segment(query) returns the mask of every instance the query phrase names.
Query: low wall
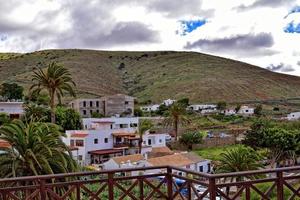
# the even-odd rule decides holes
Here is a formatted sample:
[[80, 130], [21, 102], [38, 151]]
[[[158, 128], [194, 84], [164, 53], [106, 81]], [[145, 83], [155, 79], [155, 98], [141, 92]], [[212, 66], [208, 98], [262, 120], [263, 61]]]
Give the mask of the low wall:
[[209, 138], [205, 139], [203, 143], [201, 144], [197, 144], [193, 145], [193, 149], [207, 148], [212, 147], [217, 147], [222, 146], [231, 145], [236, 143], [235, 137], [225, 137], [223, 138], [217, 137], [215, 138]]

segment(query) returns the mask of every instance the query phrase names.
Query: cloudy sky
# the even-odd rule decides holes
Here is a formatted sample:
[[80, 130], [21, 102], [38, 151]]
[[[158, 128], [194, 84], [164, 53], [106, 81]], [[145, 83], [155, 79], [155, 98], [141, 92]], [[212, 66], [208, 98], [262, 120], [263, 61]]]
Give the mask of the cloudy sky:
[[156, 0], [28, 0], [0, 0], [0, 52], [28, 52], [45, 49], [60, 48], [79, 48], [117, 50], [163, 50], [194, 51], [207, 53], [240, 60], [279, 72], [291, 74], [300, 75], [300, 0]]

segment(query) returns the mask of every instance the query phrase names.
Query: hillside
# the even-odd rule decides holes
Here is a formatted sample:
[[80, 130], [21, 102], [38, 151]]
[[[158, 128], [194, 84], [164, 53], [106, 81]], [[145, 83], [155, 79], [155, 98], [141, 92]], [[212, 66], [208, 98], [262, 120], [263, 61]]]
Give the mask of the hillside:
[[22, 54], [0, 54], [0, 81], [16, 81], [27, 88], [31, 83], [31, 78], [32, 70], [36, 67], [45, 67], [49, 62], [56, 61], [64, 65], [69, 68], [77, 85], [78, 93], [80, 97], [88, 97], [101, 96], [106, 94], [125, 93], [138, 97], [139, 101], [143, 101], [152, 100], [152, 102], [159, 102], [163, 99], [170, 98], [174, 98], [189, 97], [192, 102], [216, 102], [222, 100], [230, 102], [237, 101], [274, 99], [300, 96], [300, 77], [286, 75], [272, 72], [255, 66], [240, 62], [215, 56], [192, 52], [121, 52], [109, 51], [75, 50], [48, 50]]

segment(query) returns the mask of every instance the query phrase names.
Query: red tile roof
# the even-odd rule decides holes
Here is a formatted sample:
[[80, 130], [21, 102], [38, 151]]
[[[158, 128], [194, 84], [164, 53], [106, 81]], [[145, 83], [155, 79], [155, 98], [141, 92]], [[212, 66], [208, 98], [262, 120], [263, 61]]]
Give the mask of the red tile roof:
[[86, 133], [74, 133], [70, 135], [72, 136], [70, 137], [84, 138], [89, 135]]
[[88, 152], [89, 154], [100, 155], [104, 155], [116, 153], [120, 153], [124, 151], [121, 149], [103, 149], [101, 150], [96, 150]]
[[3, 148], [7, 148], [11, 147], [11, 144], [9, 142], [2, 140], [0, 140], [0, 147]]

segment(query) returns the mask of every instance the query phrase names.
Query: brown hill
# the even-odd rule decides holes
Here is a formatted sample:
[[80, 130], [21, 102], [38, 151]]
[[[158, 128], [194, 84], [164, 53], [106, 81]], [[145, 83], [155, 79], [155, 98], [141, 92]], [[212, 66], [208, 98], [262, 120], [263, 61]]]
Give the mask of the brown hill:
[[146, 52], [125, 52], [109, 51], [75, 50], [48, 50], [22, 54], [0, 54], [0, 80], [5, 81], [15, 81], [27, 87], [31, 84], [31, 78], [32, 70], [36, 67], [45, 67], [49, 62], [56, 61], [64, 65], [69, 68], [77, 85], [78, 94], [82, 97], [88, 97], [101, 96], [106, 94], [125, 93], [138, 97], [139, 101], [146, 101], [159, 102], [163, 99], [189, 97], [192, 102], [216, 102], [222, 100], [230, 102], [237, 101], [276, 99], [300, 96], [300, 77], [293, 76], [276, 73], [248, 64], [215, 56], [192, 52], [172, 52], [168, 51]]

